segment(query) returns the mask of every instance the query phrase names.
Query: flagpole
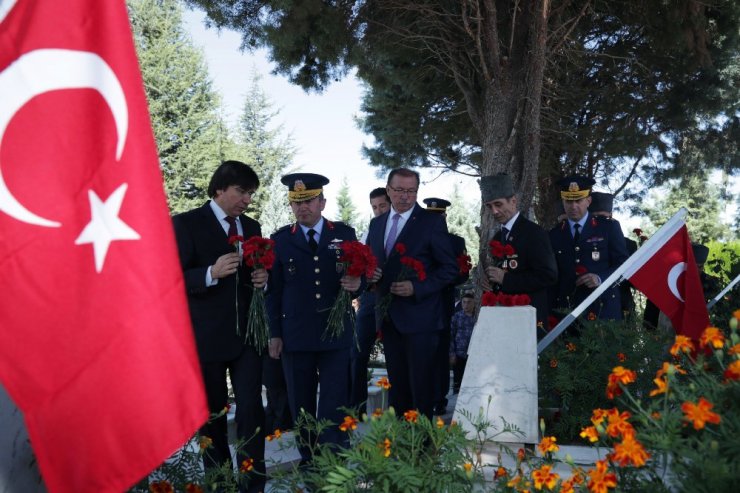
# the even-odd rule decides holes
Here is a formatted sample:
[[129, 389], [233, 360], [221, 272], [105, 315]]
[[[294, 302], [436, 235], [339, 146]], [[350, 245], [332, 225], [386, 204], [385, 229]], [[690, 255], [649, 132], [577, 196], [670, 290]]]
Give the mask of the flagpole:
[[718, 301], [740, 281], [740, 274], [737, 275], [725, 288], [710, 301], [707, 305], [708, 310], [712, 308]]
[[654, 234], [632, 255], [605, 280], [584, 300], [539, 341], [537, 348], [538, 355], [548, 346], [587, 308], [607, 289], [621, 278], [628, 278], [643, 266], [684, 224], [684, 219], [688, 212], [686, 208], [681, 208]]

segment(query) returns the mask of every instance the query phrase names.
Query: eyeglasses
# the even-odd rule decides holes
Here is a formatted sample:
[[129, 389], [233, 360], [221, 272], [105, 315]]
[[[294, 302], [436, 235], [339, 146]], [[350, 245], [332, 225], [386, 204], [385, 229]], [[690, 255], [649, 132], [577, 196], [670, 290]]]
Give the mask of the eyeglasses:
[[418, 189], [413, 189], [411, 188], [407, 189], [401, 188], [397, 188], [389, 186], [389, 189], [395, 193], [402, 194], [414, 195], [417, 193]]

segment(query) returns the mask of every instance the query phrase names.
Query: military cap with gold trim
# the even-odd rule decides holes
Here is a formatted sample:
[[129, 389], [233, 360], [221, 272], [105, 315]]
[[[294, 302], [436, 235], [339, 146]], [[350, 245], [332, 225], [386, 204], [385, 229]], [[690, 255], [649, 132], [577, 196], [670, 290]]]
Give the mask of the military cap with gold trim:
[[323, 186], [328, 184], [330, 180], [324, 176], [312, 173], [293, 173], [281, 177], [281, 183], [289, 187], [288, 197], [290, 202], [300, 202], [312, 199], [320, 195], [323, 191]]
[[431, 198], [424, 199], [423, 203], [427, 206], [426, 209], [433, 212], [438, 212], [442, 213], [446, 212], [447, 207], [451, 206], [451, 203], [449, 201], [439, 198], [429, 197]]
[[562, 199], [569, 200], [577, 200], [588, 197], [591, 193], [591, 189], [595, 182], [594, 180], [588, 177], [577, 175], [571, 175], [563, 178], [558, 181], [560, 188], [560, 195]]

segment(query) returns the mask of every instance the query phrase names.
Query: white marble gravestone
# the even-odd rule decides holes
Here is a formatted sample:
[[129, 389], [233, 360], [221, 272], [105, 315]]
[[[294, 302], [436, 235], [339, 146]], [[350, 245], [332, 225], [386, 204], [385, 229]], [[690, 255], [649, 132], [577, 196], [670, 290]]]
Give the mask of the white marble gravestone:
[[469, 346], [467, 363], [455, 409], [454, 418], [467, 432], [475, 431], [472, 425], [460, 412], [464, 409], [476, 417], [482, 412], [495, 427], [495, 431], [489, 430], [489, 434], [501, 431], [503, 427], [502, 417], [509, 423], [515, 425], [524, 435], [505, 433], [494, 438], [497, 442], [538, 443], [537, 361], [536, 338], [536, 311], [532, 306], [500, 307], [482, 307]]

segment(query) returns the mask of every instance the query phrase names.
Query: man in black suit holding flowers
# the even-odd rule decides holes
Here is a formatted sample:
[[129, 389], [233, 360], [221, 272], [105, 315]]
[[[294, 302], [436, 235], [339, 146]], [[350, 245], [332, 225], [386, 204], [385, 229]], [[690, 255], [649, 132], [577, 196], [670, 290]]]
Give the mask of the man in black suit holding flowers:
[[259, 184], [258, 175], [247, 165], [237, 161], [226, 161], [218, 167], [212, 176], [208, 188], [211, 200], [200, 207], [173, 217], [173, 221], [190, 311], [210, 412], [221, 416], [206, 423], [199, 431], [205, 444], [210, 439], [213, 445], [205, 449], [204, 464], [206, 468], [218, 468], [225, 462], [232, 463], [228, 443], [225, 410], [228, 398], [226, 375], [228, 369], [236, 402], [237, 437], [246, 442], [236, 460], [245, 474], [240, 491], [254, 493], [265, 490], [264, 446], [264, 414], [261, 396], [262, 359], [259, 352], [268, 348], [256, 348], [246, 342], [247, 314], [252, 296], [252, 287], [262, 290], [268, 279], [266, 269], [248, 269], [236, 249], [229, 241], [230, 237], [240, 236], [245, 239], [262, 236], [259, 223], [244, 214]]
[[507, 294], [527, 294], [537, 312], [538, 337], [542, 337], [548, 329], [548, 289], [557, 282], [557, 266], [547, 232], [539, 226], [522, 215], [518, 209], [517, 199], [510, 175], [502, 173], [495, 175], [482, 177], [480, 183], [483, 204], [493, 214], [494, 220], [502, 226], [493, 238], [493, 242], [499, 242], [504, 252], [499, 261], [500, 265], [489, 265], [485, 268], [486, 278], [482, 279], [484, 290], [498, 290]]

